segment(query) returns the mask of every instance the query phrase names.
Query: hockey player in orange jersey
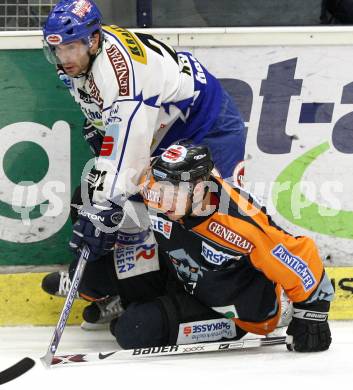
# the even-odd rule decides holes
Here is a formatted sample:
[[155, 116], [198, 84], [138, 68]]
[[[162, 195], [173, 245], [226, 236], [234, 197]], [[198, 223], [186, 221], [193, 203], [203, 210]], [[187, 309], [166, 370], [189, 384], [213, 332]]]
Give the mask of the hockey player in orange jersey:
[[[277, 226], [250, 194], [212, 175], [213, 164], [208, 147], [181, 142], [171, 146], [155, 159], [141, 184], [141, 192], [148, 209], [155, 241], [137, 246], [117, 246], [114, 259], [110, 256], [87, 264], [84, 277], [79, 288], [80, 295], [99, 298], [120, 296], [121, 304], [110, 323], [110, 329], [120, 346], [127, 349], [239, 339], [249, 332], [262, 335], [268, 334], [281, 325], [287, 326], [287, 349], [303, 352], [324, 351], [331, 345], [331, 334], [327, 319], [330, 306], [334, 294], [332, 286], [326, 274], [315, 243], [308, 236], [295, 237]], [[292, 302], [293, 312], [282, 306], [283, 297], [287, 297]], [[159, 267], [151, 269], [150, 262], [158, 254]], [[48, 274], [45, 284], [48, 288], [50, 279], [58, 273]], [[57, 293], [48, 289], [43, 287], [48, 293]]]
[[160, 263], [168, 269], [168, 281], [165, 295], [150, 302], [132, 304], [111, 327], [119, 343], [125, 348], [164, 345], [240, 338], [247, 332], [265, 335], [276, 329], [281, 316], [281, 295], [283, 291], [293, 303], [293, 315], [287, 330], [287, 349], [303, 352], [321, 351], [330, 348], [331, 335], [327, 318], [334, 291], [326, 274], [316, 246], [312, 239], [304, 236], [296, 237], [277, 226], [250, 194], [212, 175], [213, 165], [208, 147], [181, 142], [171, 146], [160, 156], [154, 159], [142, 185], [142, 193], [149, 210], [158, 247]]

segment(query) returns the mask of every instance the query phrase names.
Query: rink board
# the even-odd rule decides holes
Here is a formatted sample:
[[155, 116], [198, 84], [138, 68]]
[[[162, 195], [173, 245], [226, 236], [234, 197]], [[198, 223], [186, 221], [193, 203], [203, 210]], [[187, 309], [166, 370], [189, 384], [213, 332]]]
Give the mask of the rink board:
[[[41, 281], [46, 274], [44, 273], [27, 273], [25, 274], [6, 274], [0, 275], [0, 302], [1, 307], [0, 316], [0, 326], [31, 325], [52, 325], [56, 324], [63, 306], [64, 299], [50, 296], [42, 291], [41, 287]], [[327, 269], [328, 274], [335, 288], [336, 294], [330, 313], [330, 319], [353, 319], [353, 267], [332, 267]], [[88, 303], [82, 300], [77, 300], [74, 304], [68, 323], [72, 325], [79, 324], [82, 320], [81, 314], [83, 309]]]
[[[315, 240], [326, 265], [352, 267], [353, 238], [352, 167], [353, 141], [353, 85], [350, 48], [353, 43], [353, 26], [325, 26], [300, 28], [279, 27], [273, 28], [158, 29], [147, 31], [180, 51], [188, 50], [219, 79], [235, 100], [246, 126], [245, 185], [267, 206], [267, 210], [277, 224], [294, 235], [308, 235]], [[0, 128], [2, 141], [0, 145], [0, 266], [45, 266], [70, 263], [70, 256], [67, 246], [72, 231], [69, 216], [71, 194], [80, 182], [83, 168], [92, 155], [81, 133], [83, 115], [64, 85], [56, 75], [55, 68], [43, 57], [41, 31], [33, 32], [8, 32], [0, 34], [0, 89], [5, 92], [0, 96]]]
[[[0, 304], [1, 308], [0, 315], [0, 326], [33, 325], [53, 325], [57, 323], [64, 303], [65, 302], [63, 298], [51, 296], [45, 293], [41, 288], [41, 282], [46, 273], [25, 273], [23, 274], [0, 274]], [[82, 300], [75, 300], [68, 322], [69, 325], [78, 324], [82, 321], [82, 310], [88, 303]]]

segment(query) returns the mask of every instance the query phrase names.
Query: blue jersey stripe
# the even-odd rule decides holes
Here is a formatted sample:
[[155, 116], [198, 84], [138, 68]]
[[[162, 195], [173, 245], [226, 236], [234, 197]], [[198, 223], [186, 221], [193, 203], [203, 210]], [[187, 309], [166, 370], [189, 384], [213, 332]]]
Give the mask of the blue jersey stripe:
[[126, 146], [127, 144], [132, 121], [138, 110], [143, 102], [141, 99], [140, 101], [130, 117], [128, 123], [125, 136], [122, 150], [120, 156], [119, 162], [116, 171], [115, 176], [111, 190], [110, 197], [112, 198], [117, 179], [119, 174], [122, 163], [124, 157]]
[[141, 95], [139, 95], [134, 98], [126, 99], [118, 99], [113, 102], [110, 106], [103, 109], [102, 112], [102, 113], [106, 111], [110, 110], [115, 103], [126, 102], [131, 102], [142, 101], [142, 99]]

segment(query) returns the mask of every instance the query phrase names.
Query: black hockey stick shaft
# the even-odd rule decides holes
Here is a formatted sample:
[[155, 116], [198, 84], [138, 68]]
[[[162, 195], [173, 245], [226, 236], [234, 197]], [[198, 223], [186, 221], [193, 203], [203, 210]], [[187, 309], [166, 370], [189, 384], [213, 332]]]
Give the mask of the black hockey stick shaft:
[[41, 360], [45, 366], [50, 367], [62, 336], [64, 330], [74, 302], [80, 282], [82, 278], [90, 251], [86, 245], [82, 250], [75, 272], [72, 281], [69, 292], [64, 305], [59, 319], [51, 340], [46, 354], [41, 359]]
[[11, 381], [17, 378], [22, 375], [28, 371], [35, 365], [35, 361], [29, 357], [25, 357], [20, 361], [12, 366], [3, 371], [0, 372], [0, 385], [2, 385]]

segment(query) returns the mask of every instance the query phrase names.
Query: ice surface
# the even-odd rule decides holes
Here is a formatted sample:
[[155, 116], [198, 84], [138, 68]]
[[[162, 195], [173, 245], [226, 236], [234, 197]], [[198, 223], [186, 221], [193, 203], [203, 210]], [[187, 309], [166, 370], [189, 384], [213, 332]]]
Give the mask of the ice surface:
[[[3, 386], [4, 389], [24, 389], [28, 388], [48, 390], [126, 390], [143, 389], [160, 390], [178, 389], [182, 390], [197, 389], [240, 389], [245, 390], [270, 388], [274, 390], [299, 389], [312, 389], [314, 385], [316, 390], [327, 389], [334, 390], [334, 386], [347, 389], [353, 388], [353, 321], [338, 321], [330, 323], [334, 341], [329, 351], [318, 353], [289, 353], [283, 345], [246, 350], [164, 357], [122, 361], [109, 364], [45, 369], [38, 358], [45, 354], [54, 328], [30, 327], [0, 328], [0, 372], [26, 356], [34, 358], [37, 364], [33, 369], [19, 378]], [[57, 353], [63, 354], [96, 351], [108, 351], [119, 349], [108, 331], [84, 331], [77, 327], [66, 327]]]

